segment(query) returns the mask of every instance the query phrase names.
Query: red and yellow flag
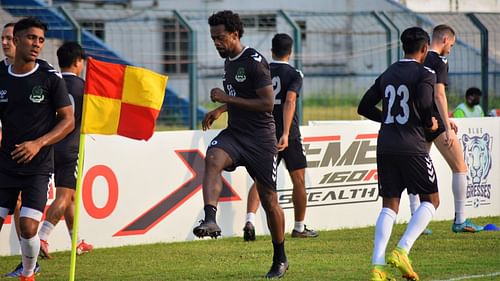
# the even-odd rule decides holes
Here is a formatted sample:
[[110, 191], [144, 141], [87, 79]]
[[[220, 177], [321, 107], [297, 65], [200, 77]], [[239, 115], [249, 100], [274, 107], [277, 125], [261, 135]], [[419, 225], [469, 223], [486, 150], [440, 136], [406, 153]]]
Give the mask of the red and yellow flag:
[[143, 68], [104, 62], [89, 58], [87, 62], [87, 67], [82, 122], [82, 134], [98, 134], [111, 135], [115, 134], [130, 138], [141, 140], [147, 140], [153, 135], [156, 121], [163, 102], [168, 77]]

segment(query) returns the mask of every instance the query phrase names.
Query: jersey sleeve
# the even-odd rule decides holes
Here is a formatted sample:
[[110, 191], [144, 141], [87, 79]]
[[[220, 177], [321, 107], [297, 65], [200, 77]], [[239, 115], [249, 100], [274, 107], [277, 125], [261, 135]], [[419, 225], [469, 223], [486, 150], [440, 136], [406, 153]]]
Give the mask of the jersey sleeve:
[[51, 73], [50, 76], [50, 93], [52, 97], [52, 99], [53, 105], [56, 110], [63, 107], [72, 105], [69, 96], [68, 91], [63, 78], [62, 77], [59, 73]]
[[435, 68], [434, 70], [436, 73], [436, 83], [441, 83], [445, 85], [446, 86], [448, 86], [449, 81], [448, 76], [448, 64], [443, 61], [440, 61], [440, 63], [437, 63]]
[[[256, 55], [252, 55], [252, 59], [250, 60], [254, 66], [253, 69], [252, 74], [253, 84], [256, 90], [267, 86], [272, 85], [270, 70], [269, 66], [267, 62], [260, 54], [256, 53]], [[260, 56], [260, 60], [259, 62], [259, 58]]]
[[380, 90], [380, 77], [378, 77], [375, 82], [368, 90], [364, 95], [361, 100], [358, 107], [358, 114], [359, 114], [373, 121], [381, 123], [382, 121], [382, 111], [375, 106], [381, 101], [382, 97]]
[[292, 91], [296, 93], [298, 97], [301, 88], [302, 88], [303, 79], [303, 75], [299, 70], [295, 70], [297, 71], [294, 71], [292, 80], [288, 86], [287, 91]]
[[433, 105], [433, 99], [434, 85], [436, 82], [436, 76], [430, 69], [423, 68], [422, 73], [422, 78], [417, 85], [417, 92], [415, 104], [419, 115], [421, 117], [422, 125], [427, 129], [432, 127]]

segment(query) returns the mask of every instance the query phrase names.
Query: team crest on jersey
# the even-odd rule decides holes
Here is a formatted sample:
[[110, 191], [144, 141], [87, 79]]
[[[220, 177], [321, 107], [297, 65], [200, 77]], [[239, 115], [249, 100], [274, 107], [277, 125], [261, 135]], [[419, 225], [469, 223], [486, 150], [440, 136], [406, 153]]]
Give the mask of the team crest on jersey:
[[468, 167], [467, 182], [468, 182], [466, 195], [467, 201], [466, 205], [470, 205], [477, 207], [490, 204], [491, 190], [491, 184], [487, 183], [487, 178], [492, 166], [492, 158], [491, 154], [492, 144], [492, 137], [487, 133], [485, 133], [481, 136], [472, 136], [465, 134], [461, 137], [464, 153], [464, 160]]
[[240, 83], [245, 81], [246, 80], [246, 76], [245, 69], [242, 67], [240, 67], [240, 69], [239, 67], [235, 76], [235, 80]]
[[0, 102], [8, 102], [7, 91], [8, 90], [0, 90]]
[[29, 98], [33, 103], [41, 103], [45, 98], [44, 91], [42, 87], [40, 86], [36, 86], [34, 87], [33, 87], [31, 95], [30, 94]]

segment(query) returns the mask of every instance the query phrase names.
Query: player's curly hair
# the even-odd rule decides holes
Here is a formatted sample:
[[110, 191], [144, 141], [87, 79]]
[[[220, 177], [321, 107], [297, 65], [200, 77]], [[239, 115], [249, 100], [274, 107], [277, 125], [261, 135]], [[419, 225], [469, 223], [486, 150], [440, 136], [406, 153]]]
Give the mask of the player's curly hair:
[[231, 32], [237, 32], [240, 39], [244, 33], [243, 24], [238, 13], [234, 13], [229, 10], [223, 10], [211, 15], [208, 20], [208, 24], [211, 26], [224, 25], [226, 31]]

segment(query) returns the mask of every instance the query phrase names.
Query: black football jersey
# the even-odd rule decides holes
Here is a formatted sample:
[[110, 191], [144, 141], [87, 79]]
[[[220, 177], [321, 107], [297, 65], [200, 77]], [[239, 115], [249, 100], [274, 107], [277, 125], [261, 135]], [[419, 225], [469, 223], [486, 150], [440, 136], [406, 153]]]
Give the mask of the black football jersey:
[[[271, 77], [268, 63], [262, 55], [252, 48], [247, 47], [237, 56], [233, 58], [229, 58], [225, 59], [223, 84], [225, 92], [231, 96], [235, 96], [246, 99], [257, 99], [256, 90], [271, 85]], [[228, 120], [228, 129], [236, 133], [253, 137], [270, 137], [275, 138], [275, 124], [272, 112], [254, 111], [244, 109], [235, 105], [227, 104]]]
[[427, 67], [435, 71], [436, 77], [436, 83], [441, 83], [445, 85], [446, 86], [448, 86], [449, 82], [448, 75], [449, 67], [448, 62], [446, 57], [442, 56], [441, 56], [437, 53], [433, 51], [429, 51], [427, 54], [424, 64]]
[[80, 128], [81, 126], [82, 111], [84, 88], [85, 83], [83, 79], [79, 77], [72, 73], [63, 72], [62, 75], [66, 85], [69, 95], [70, 100], [73, 107], [75, 119], [75, 129], [62, 140], [54, 145], [55, 151], [70, 152], [74, 152], [78, 153], [79, 145]]
[[[303, 77], [302, 73], [286, 62], [276, 61], [270, 62], [270, 68], [273, 86], [273, 92], [275, 96], [275, 101], [273, 113], [276, 125], [276, 135], [278, 140], [283, 134], [283, 109], [287, 96], [288, 90], [297, 93], [297, 98], [298, 100], [300, 90], [302, 86]], [[300, 139], [300, 135], [297, 112], [295, 111], [289, 133], [289, 139]]]
[[27, 73], [19, 75], [11, 71], [12, 66], [0, 67], [0, 119], [2, 123], [2, 141], [0, 149], [0, 169], [7, 172], [19, 174], [45, 174], [53, 172], [53, 146], [45, 146], [39, 152], [28, 164], [18, 164], [11, 157], [11, 152], [15, 149], [15, 145], [27, 141], [34, 140], [49, 132], [56, 125], [56, 110], [71, 104], [64, 81], [60, 73], [51, 68], [46, 67], [36, 63], [34, 69]]
[[[419, 155], [428, 153], [428, 145], [425, 138], [424, 129], [432, 127], [433, 99], [433, 91], [436, 78], [433, 71], [414, 60], [403, 59], [393, 64], [380, 76], [376, 80], [374, 84], [366, 93], [360, 102], [359, 113], [371, 119], [381, 123], [377, 144], [377, 154], [398, 154]], [[382, 99], [382, 112], [375, 107]]]

